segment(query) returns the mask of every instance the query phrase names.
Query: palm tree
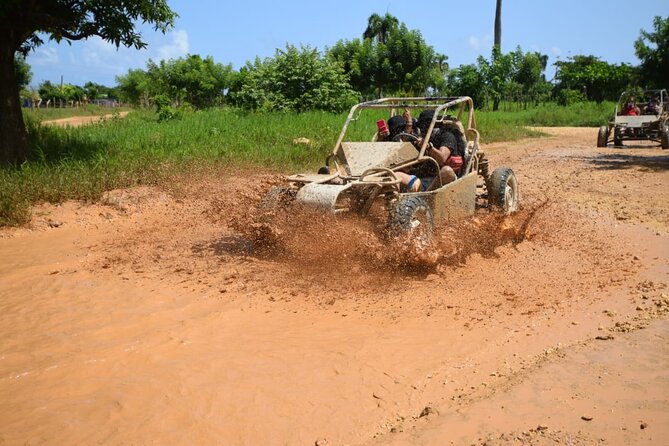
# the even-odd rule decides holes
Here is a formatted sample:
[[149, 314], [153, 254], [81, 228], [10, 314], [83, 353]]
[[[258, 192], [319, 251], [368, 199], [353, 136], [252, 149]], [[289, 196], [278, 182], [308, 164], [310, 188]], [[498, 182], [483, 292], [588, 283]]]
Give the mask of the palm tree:
[[390, 32], [399, 26], [399, 20], [395, 17], [388, 13], [387, 13], [382, 17], [374, 12], [368, 19], [368, 25], [363, 34], [363, 39], [377, 39], [377, 43], [387, 43]]
[[502, 29], [501, 22], [501, 14], [502, 0], [497, 0], [496, 3], [495, 21], [494, 26], [494, 47], [496, 47], [501, 54], [501, 35]]

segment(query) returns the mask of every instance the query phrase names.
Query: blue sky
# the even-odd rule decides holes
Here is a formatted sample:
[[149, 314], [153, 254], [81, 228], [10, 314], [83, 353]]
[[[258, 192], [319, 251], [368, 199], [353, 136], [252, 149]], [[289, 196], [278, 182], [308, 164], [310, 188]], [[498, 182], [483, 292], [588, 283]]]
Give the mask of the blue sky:
[[[28, 62], [32, 67], [34, 87], [45, 80], [69, 83], [82, 85], [88, 80], [110, 86], [115, 85], [115, 76], [125, 74], [131, 68], [145, 68], [147, 61], [175, 58], [191, 54], [210, 55], [219, 63], [230, 63], [237, 69], [257, 56], [263, 58], [273, 56], [277, 48], [283, 49], [288, 44], [305, 45], [322, 50], [342, 39], [352, 40], [361, 36], [372, 13], [394, 15], [410, 29], [418, 29], [428, 44], [447, 56], [451, 67], [473, 63], [480, 54], [489, 57], [493, 39], [495, 0], [473, 0], [453, 2], [446, 0], [389, 0], [287, 1], [281, 2], [262, 0], [228, 2], [224, 0], [168, 0], [169, 5], [180, 15], [173, 30], [164, 35], [145, 26], [141, 27], [143, 38], [149, 45], [146, 50], [120, 49], [97, 38], [71, 44], [48, 42], [29, 55]], [[594, 55], [608, 62], [638, 64], [633, 45], [642, 29], [651, 31], [653, 16], [669, 16], [669, 0], [504, 0], [503, 5], [502, 49], [505, 53], [519, 46], [525, 51], [538, 51], [549, 56], [548, 78], [554, 74], [553, 63], [577, 54]]]

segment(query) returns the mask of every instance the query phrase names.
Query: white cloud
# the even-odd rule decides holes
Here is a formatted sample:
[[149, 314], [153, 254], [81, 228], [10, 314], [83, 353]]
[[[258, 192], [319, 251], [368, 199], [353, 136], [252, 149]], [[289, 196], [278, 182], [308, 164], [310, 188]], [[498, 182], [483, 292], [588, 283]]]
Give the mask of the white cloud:
[[82, 59], [85, 65], [94, 65], [99, 64], [113, 56], [117, 53], [117, 49], [115, 45], [104, 40], [99, 37], [92, 37], [85, 42], [82, 51]]
[[44, 67], [52, 66], [58, 64], [60, 60], [56, 46], [45, 46], [37, 48], [34, 52], [29, 55], [29, 64], [32, 66], [39, 66], [37, 67], [46, 66]]
[[476, 51], [478, 51], [481, 47], [481, 43], [479, 39], [475, 36], [470, 36], [468, 40], [470, 47]]
[[480, 53], [481, 49], [492, 48], [492, 36], [488, 34], [483, 36], [469, 36], [468, 41], [469, 47], [475, 52]]
[[551, 52], [554, 56], [558, 57], [561, 56], [562, 52], [560, 48], [555, 46], [551, 48]]
[[177, 58], [184, 56], [189, 52], [189, 41], [187, 32], [184, 30], [179, 30], [170, 34], [172, 41], [157, 48], [158, 59], [163, 59], [165, 60]]
[[69, 45], [65, 43], [49, 43], [38, 48], [28, 56], [28, 62], [33, 69], [33, 78], [36, 84], [46, 80], [58, 80], [63, 75], [66, 82], [81, 85], [89, 80], [106, 85], [113, 85], [117, 76], [125, 73], [132, 68], [144, 68], [148, 59], [158, 60], [165, 59], [172, 59], [185, 56], [189, 52], [190, 46], [188, 34], [184, 29], [164, 35], [159, 33], [147, 33], [147, 48], [139, 50], [133, 47], [128, 48], [122, 45], [118, 48], [113, 44], [98, 37], [94, 37]]

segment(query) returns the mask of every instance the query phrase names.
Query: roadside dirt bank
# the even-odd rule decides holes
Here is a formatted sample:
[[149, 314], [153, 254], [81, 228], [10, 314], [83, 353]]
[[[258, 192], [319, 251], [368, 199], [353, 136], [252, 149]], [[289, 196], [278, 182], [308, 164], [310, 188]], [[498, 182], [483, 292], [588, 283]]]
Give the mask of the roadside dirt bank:
[[506, 220], [483, 212], [457, 228], [471, 243], [453, 246], [451, 228], [443, 228], [437, 265], [419, 271], [398, 267], [369, 227], [359, 222], [295, 219], [281, 252], [260, 252], [243, 230], [255, 203], [280, 176], [270, 173], [234, 173], [218, 178], [189, 179], [167, 190], [139, 188], [108, 193], [99, 204], [68, 203], [36, 207], [30, 228], [0, 230], [0, 444], [278, 444], [510, 444], [660, 444], [669, 434], [669, 324], [666, 314], [669, 303], [669, 153], [649, 144], [625, 149], [595, 148], [596, 129], [545, 129], [552, 137], [484, 146], [493, 166], [508, 165], [518, 173], [524, 209]]

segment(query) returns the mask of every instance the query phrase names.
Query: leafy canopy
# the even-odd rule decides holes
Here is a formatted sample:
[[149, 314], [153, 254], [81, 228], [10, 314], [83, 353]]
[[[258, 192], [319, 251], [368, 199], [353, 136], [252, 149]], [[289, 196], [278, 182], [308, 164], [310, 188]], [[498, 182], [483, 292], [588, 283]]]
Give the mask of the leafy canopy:
[[647, 88], [669, 88], [669, 17], [663, 19], [659, 16], [656, 16], [653, 21], [653, 31], [649, 32], [642, 30], [641, 35], [634, 45], [636, 56], [641, 60], [640, 71], [640, 78]]
[[122, 45], [139, 49], [146, 46], [141, 35], [135, 28], [136, 23], [140, 21], [151, 24], [158, 30], [165, 32], [172, 26], [177, 15], [169, 7], [166, 0], [3, 0], [0, 4], [0, 29], [4, 37], [15, 51], [20, 51], [24, 54], [43, 43], [40, 33], [45, 33], [52, 39], [58, 42], [64, 40], [70, 42], [97, 36], [118, 46]]
[[425, 94], [430, 89], [440, 89], [444, 84], [444, 75], [447, 57], [436, 53], [432, 46], [427, 45], [419, 31], [407, 29], [406, 25], [390, 14], [386, 14], [382, 17], [373, 13], [368, 20], [368, 24], [362, 39], [341, 40], [326, 51], [327, 56], [341, 64], [349, 75], [351, 85], [365, 96], [392, 94], [404, 95]]
[[274, 57], [261, 60], [257, 58], [254, 63], [248, 63], [240, 71], [235, 87], [231, 88], [230, 95], [234, 103], [247, 109], [270, 111], [293, 111], [320, 110], [334, 112], [345, 110], [357, 101], [357, 94], [351, 87], [341, 65], [332, 59], [324, 57], [315, 49], [305, 46], [298, 48], [292, 45], [287, 45], [285, 50], [277, 49]]

